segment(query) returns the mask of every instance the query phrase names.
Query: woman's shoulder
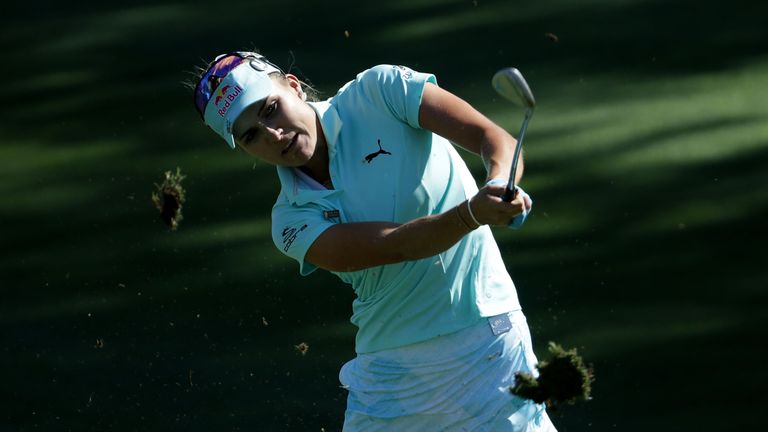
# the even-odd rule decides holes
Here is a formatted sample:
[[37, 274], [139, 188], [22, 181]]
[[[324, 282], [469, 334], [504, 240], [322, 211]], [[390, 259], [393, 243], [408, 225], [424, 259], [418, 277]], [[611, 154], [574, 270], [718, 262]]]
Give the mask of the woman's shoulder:
[[378, 64], [367, 69], [357, 74], [356, 78], [348, 82], [338, 90], [337, 96], [344, 93], [360, 91], [367, 94], [372, 91], [378, 92], [381, 88], [395, 83], [409, 80], [416, 73], [411, 69], [404, 66], [388, 64]]
[[399, 77], [408, 78], [413, 75], [414, 71], [410, 68], [405, 66], [388, 64], [378, 64], [357, 74], [357, 80], [369, 80], [373, 79], [377, 80], [386, 79], [393, 79]]

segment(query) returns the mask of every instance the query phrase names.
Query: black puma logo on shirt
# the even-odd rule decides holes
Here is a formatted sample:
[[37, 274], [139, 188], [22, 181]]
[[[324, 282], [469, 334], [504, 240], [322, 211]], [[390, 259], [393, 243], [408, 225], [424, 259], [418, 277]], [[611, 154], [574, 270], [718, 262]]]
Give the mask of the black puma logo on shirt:
[[378, 151], [370, 154], [365, 157], [365, 162], [370, 164], [372, 160], [382, 154], [389, 155], [393, 154], [385, 150], [381, 147], [380, 138], [377, 142], [379, 149]]

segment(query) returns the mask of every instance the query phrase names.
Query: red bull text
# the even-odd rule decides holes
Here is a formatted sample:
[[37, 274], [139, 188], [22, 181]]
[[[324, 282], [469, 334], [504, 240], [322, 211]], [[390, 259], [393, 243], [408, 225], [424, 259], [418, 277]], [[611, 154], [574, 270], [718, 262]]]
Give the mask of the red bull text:
[[[232, 103], [242, 92], [242, 88], [238, 85], [235, 85], [233, 89], [228, 85], [221, 89], [220, 93], [216, 97], [214, 102], [218, 109], [217, 112], [222, 118], [225, 115]], [[223, 105], [219, 104], [223, 101]], [[231, 88], [231, 92], [227, 93], [228, 92]]]

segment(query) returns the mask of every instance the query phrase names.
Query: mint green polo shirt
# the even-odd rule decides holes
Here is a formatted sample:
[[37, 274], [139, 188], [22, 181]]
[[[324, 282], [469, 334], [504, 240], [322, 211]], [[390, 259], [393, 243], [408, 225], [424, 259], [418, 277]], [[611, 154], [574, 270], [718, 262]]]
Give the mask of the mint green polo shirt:
[[[316, 267], [305, 260], [306, 252], [321, 233], [335, 224], [374, 221], [404, 223], [419, 217], [443, 213], [475, 194], [478, 189], [470, 172], [451, 142], [419, 126], [418, 113], [426, 82], [437, 83], [434, 75], [419, 73], [401, 66], [379, 65], [363, 72], [341, 88], [335, 96], [323, 102], [310, 103], [318, 115], [328, 144], [330, 172], [335, 189], [328, 190], [295, 168], [277, 167], [282, 189], [272, 210], [272, 232], [274, 244], [284, 253], [299, 262], [301, 275], [310, 274]], [[467, 235], [451, 248], [435, 256], [348, 272], [332, 272], [353, 287], [356, 294], [351, 322], [358, 327], [356, 352], [367, 353], [403, 346], [460, 330], [478, 322], [481, 318], [520, 309], [516, 291], [489, 227], [484, 226]]]

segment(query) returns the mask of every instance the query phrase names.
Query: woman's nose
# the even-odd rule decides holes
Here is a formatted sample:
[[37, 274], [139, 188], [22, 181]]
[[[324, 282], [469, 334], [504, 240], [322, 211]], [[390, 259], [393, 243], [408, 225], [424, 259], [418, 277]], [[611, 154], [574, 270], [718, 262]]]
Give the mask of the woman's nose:
[[281, 128], [274, 128], [269, 126], [265, 126], [265, 129], [270, 140], [276, 141], [280, 141], [282, 137], [283, 133], [283, 129]]

